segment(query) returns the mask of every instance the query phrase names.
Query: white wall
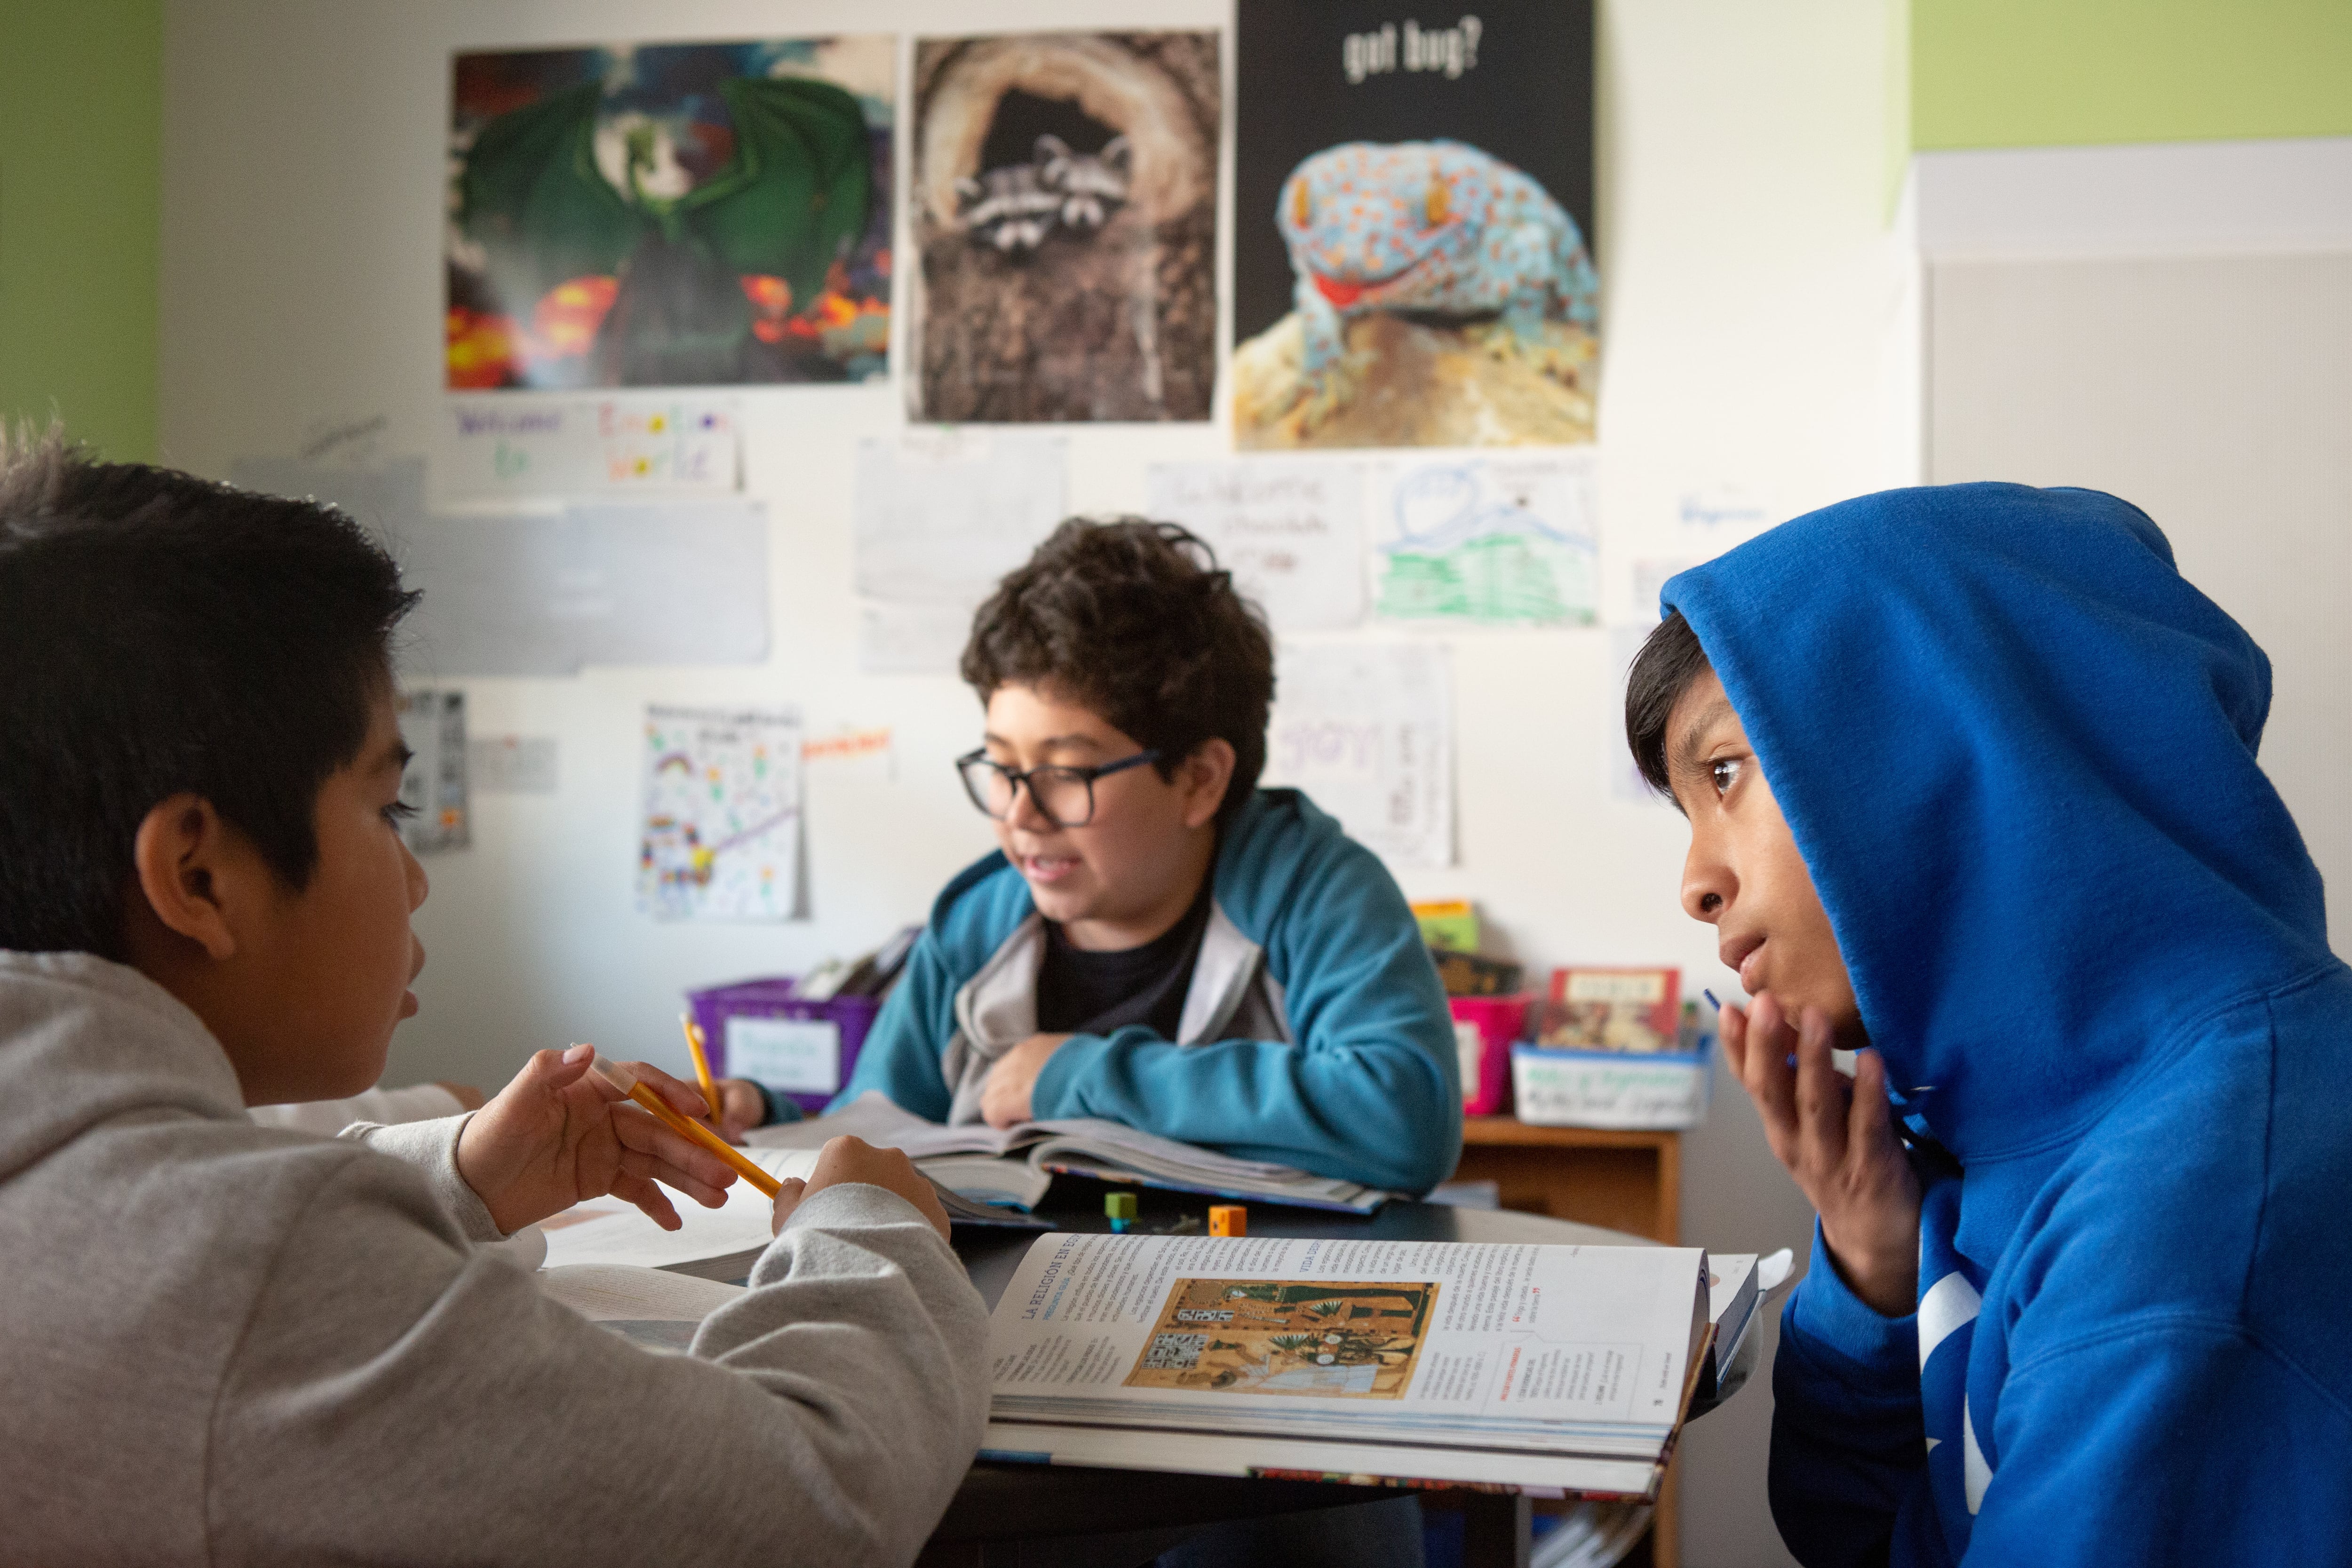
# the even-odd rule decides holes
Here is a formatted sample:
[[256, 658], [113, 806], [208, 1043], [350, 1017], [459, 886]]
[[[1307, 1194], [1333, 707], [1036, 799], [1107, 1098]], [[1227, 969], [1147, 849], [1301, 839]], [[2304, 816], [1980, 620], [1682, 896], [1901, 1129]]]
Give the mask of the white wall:
[[[946, 765], [977, 733], [973, 700], [947, 678], [864, 678], [854, 668], [847, 527], [852, 444], [898, 424], [893, 388], [749, 391], [749, 488], [771, 505], [775, 655], [763, 669], [596, 669], [576, 679], [466, 681], [475, 732], [555, 735], [562, 752], [556, 796], [476, 796], [473, 848], [432, 859], [421, 1014], [395, 1041], [392, 1076], [501, 1081], [526, 1050], [578, 1038], [679, 1065], [673, 1017], [680, 989], [850, 952], [922, 912], [944, 877], [989, 846]], [[1684, 494], [1743, 492], [1780, 516], [1916, 477], [1903, 384], [1914, 346], [1912, 268], [1884, 225], [1885, 8], [1874, 0], [1622, 0], [1602, 5], [1599, 255], [1606, 290], [1601, 441], [1605, 563], [1710, 553], [1734, 542], [1675, 521]], [[223, 477], [237, 457], [289, 453], [323, 426], [384, 416], [386, 453], [427, 451], [440, 393], [441, 218], [451, 51], [653, 37], [1227, 24], [1223, 0], [859, 0], [476, 3], [175, 0], [167, 7], [162, 426], [165, 461]], [[1605, 632], [1464, 637], [1455, 645], [1459, 865], [1401, 877], [1412, 896], [1474, 895], [1523, 959], [1681, 963], [1692, 986], [1726, 984], [1707, 933], [1679, 914], [1675, 889], [1685, 836], [1672, 810], [1616, 798], [1608, 782], [1622, 739]], [[633, 912], [632, 879], [641, 709], [646, 701], [798, 703], [815, 730], [888, 723], [897, 734], [895, 778], [862, 763], [810, 769], [813, 921], [787, 926], [658, 925]], [[1727, 1251], [1805, 1246], [1810, 1213], [1770, 1161], [1737, 1086], [1720, 1085], [1715, 1120], [1686, 1140], [1684, 1237]], [[1785, 1562], [1762, 1503], [1769, 1389], [1761, 1383], [1689, 1432], [1684, 1482], [1685, 1561], [1697, 1565]], [[1224, 452], [1215, 426], [1070, 428], [1075, 509], [1139, 509], [1145, 463]]]
[[2337, 953], [2352, 952], [2352, 818], [2344, 781], [2352, 763], [2352, 622], [2342, 603], [2352, 576], [2352, 247], [2299, 254], [2173, 255], [1938, 262], [1931, 272], [1932, 470], [1939, 483], [1990, 478], [2105, 489], [2143, 508], [2169, 537], [2182, 573], [2244, 626], [2273, 659], [2273, 702], [2260, 757], [2328, 885], [2330, 942]]

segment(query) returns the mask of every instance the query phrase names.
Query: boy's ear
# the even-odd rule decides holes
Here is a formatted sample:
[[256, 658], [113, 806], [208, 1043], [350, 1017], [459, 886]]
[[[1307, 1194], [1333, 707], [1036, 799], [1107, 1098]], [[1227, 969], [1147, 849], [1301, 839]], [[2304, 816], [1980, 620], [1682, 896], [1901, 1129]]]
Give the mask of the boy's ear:
[[215, 962], [234, 956], [237, 945], [226, 905], [233, 888], [247, 878], [254, 857], [207, 799], [184, 792], [155, 805], [142, 821], [134, 837], [134, 870], [138, 896], [154, 920], [169, 931], [197, 945]]
[[1233, 776], [1237, 756], [1230, 742], [1214, 736], [1195, 748], [1180, 766], [1178, 777], [1185, 795], [1182, 820], [1188, 828], [1198, 828], [1213, 819], [1221, 806]]

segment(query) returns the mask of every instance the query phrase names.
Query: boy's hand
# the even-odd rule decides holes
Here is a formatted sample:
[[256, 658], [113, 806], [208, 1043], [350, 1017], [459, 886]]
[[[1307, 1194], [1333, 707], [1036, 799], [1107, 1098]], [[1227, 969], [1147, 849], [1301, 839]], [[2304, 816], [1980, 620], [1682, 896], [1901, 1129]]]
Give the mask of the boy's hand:
[[716, 1084], [720, 1102], [709, 1121], [714, 1131], [731, 1142], [740, 1142], [744, 1132], [763, 1124], [767, 1112], [766, 1100], [757, 1085], [746, 1079], [719, 1079]]
[[880, 1186], [909, 1201], [946, 1241], [950, 1237], [950, 1220], [934, 1187], [901, 1150], [876, 1148], [851, 1135], [832, 1138], [821, 1150], [814, 1173], [805, 1181], [788, 1179], [775, 1199], [772, 1233], [777, 1233], [798, 1204], [808, 1195], [833, 1185], [854, 1183]]
[[1034, 1083], [1046, 1061], [1070, 1036], [1066, 1034], [1035, 1034], [1006, 1051], [990, 1069], [982, 1087], [981, 1108], [983, 1118], [992, 1128], [1009, 1128], [1032, 1119], [1031, 1097]]
[[[736, 1173], [715, 1154], [673, 1131], [620, 1095], [588, 1069], [593, 1047], [583, 1045], [563, 1052], [538, 1051], [516, 1078], [466, 1124], [456, 1152], [459, 1173], [480, 1197], [501, 1230], [509, 1233], [588, 1198], [612, 1194], [635, 1205], [667, 1230], [681, 1225], [658, 1180], [712, 1208], [721, 1205]], [[705, 1110], [698, 1089], [644, 1063], [631, 1062], [628, 1068], [680, 1112], [694, 1117]]]
[[1832, 1033], [1826, 1016], [1815, 1008], [1805, 1009], [1801, 1028], [1792, 1027], [1775, 998], [1768, 993], [1756, 996], [1749, 1010], [1722, 1008], [1721, 1034], [1728, 1063], [1757, 1105], [1772, 1151], [1819, 1212], [1824, 1241], [1840, 1272], [1856, 1296], [1885, 1317], [1901, 1318], [1916, 1310], [1920, 1202], [1918, 1184], [1894, 1130], [1883, 1061], [1874, 1050], [1857, 1053], [1855, 1079], [1850, 1084], [1831, 1064]]

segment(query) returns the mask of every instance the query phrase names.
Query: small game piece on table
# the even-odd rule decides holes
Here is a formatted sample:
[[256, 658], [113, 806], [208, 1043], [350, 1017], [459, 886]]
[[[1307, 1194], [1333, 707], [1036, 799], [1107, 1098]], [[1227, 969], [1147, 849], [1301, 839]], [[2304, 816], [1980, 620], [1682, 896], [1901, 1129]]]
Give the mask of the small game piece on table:
[[1124, 1233], [1134, 1224], [1138, 1215], [1138, 1199], [1132, 1193], [1112, 1193], [1105, 1196], [1105, 1212], [1114, 1231]]
[[1246, 1206], [1238, 1205], [1213, 1205], [1209, 1211], [1209, 1234], [1213, 1236], [1240, 1237], [1247, 1235]]

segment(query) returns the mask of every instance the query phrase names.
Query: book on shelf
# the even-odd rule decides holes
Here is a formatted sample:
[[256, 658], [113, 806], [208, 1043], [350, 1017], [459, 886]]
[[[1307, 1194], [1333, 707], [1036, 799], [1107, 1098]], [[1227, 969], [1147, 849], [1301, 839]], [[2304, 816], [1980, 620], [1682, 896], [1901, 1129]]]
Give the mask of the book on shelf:
[[1709, 1268], [1701, 1249], [1398, 1241], [1050, 1234], [1035, 1241], [991, 1318], [992, 1406], [984, 1458], [1216, 1474], [1301, 1476], [1408, 1485], [1486, 1485], [1542, 1494], [1652, 1500], [1699, 1381], [1711, 1335]]
[[1349, 1181], [1319, 1176], [1288, 1166], [1239, 1158], [1098, 1119], [1036, 1121], [1002, 1129], [982, 1124], [945, 1125], [930, 1122], [898, 1106], [877, 1091], [869, 1091], [835, 1114], [754, 1130], [746, 1142], [763, 1148], [815, 1148], [835, 1134], [855, 1134], [871, 1144], [900, 1148], [940, 1184], [982, 1203], [1034, 1207], [1056, 1173], [1224, 1197], [1366, 1214], [1374, 1211], [1392, 1194]]

